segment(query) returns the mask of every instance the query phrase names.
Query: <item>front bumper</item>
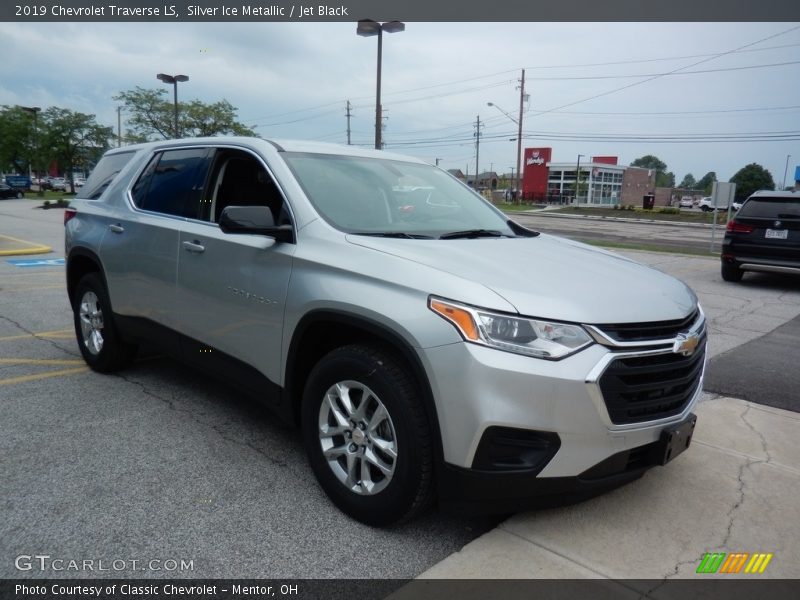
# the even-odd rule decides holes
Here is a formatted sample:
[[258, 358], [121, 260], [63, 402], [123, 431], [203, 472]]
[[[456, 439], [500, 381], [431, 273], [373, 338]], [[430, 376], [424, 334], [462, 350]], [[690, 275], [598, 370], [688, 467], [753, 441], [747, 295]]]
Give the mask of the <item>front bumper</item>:
[[[705, 364], [704, 321], [700, 315], [696, 331], [700, 332], [700, 345], [691, 361], [691, 380], [679, 404], [666, 405], [667, 410], [636, 418], [620, 418], [616, 405], [608, 401], [609, 388], [602, 385], [625, 369], [645, 369], [638, 379], [649, 380], [648, 361], [663, 362], [666, 370], [681, 359], [673, 344], [645, 345], [623, 343], [613, 349], [599, 343], [560, 361], [539, 360], [467, 343], [459, 343], [425, 350], [423, 358], [429, 373], [438, 374], [431, 380], [442, 437], [443, 460], [438, 477], [440, 502], [463, 510], [473, 506], [482, 512], [505, 512], [522, 507], [567, 502], [589, 497], [634, 480], [659, 461], [652, 458], [663, 430], [688, 419], [700, 395]], [[540, 441], [539, 448], [550, 447], [530, 460], [512, 461], [499, 461], [496, 466], [484, 460], [481, 445], [490, 430], [511, 430], [557, 436], [557, 442]], [[659, 405], [659, 398], [646, 391], [643, 404]], [[626, 392], [645, 386], [630, 385]], [[538, 443], [526, 441], [527, 448]]]
[[[591, 498], [640, 478], [648, 468], [664, 464], [689, 447], [696, 420], [695, 415], [690, 414], [687, 420], [673, 428], [663, 431], [658, 441], [614, 454], [576, 477], [537, 477], [537, 468], [504, 472], [461, 468], [445, 464], [440, 473], [439, 501], [443, 509], [462, 514], [499, 514], [534, 508], [544, 508], [566, 505]], [[676, 441], [672, 436], [675, 430], [683, 430]]]

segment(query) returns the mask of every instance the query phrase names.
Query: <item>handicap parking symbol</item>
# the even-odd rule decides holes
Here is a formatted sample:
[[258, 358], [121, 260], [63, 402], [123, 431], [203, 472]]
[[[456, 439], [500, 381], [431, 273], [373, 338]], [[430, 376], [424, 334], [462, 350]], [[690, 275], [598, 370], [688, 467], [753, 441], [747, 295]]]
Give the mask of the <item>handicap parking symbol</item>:
[[31, 267], [45, 267], [62, 266], [66, 263], [64, 258], [54, 258], [50, 259], [8, 259], [6, 262], [16, 267], [26, 268]]

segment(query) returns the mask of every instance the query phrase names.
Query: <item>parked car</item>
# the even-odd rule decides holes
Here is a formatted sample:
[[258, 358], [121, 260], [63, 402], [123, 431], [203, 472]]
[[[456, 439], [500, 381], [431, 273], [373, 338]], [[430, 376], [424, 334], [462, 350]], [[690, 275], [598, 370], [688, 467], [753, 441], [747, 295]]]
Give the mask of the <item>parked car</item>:
[[[705, 197], [700, 200], [698, 206], [701, 210], [705, 212], [710, 212], [715, 209], [714, 205], [714, 201], [713, 197]], [[728, 204], [720, 200], [716, 206], [716, 210], [721, 210], [728, 211]]]
[[615, 254], [524, 228], [445, 172], [414, 158], [350, 146], [230, 137], [175, 140], [118, 148], [105, 154], [65, 213], [66, 280], [80, 353], [90, 367], [102, 373], [122, 368], [133, 359], [138, 342], [159, 340], [164, 350], [257, 396], [285, 420], [299, 425], [313, 472], [334, 503], [352, 517], [376, 526], [411, 518], [437, 500], [441, 506], [467, 512], [507, 512], [528, 506], [537, 497], [572, 499], [594, 495], [640, 477], [650, 467], [667, 463], [689, 446], [696, 418], [691, 412], [702, 390], [707, 326], [695, 294], [680, 281]]
[[67, 182], [65, 178], [59, 178], [51, 178], [49, 181], [49, 189], [56, 191], [67, 191]]
[[679, 207], [684, 208], [692, 208], [694, 205], [693, 197], [685, 196], [680, 199], [679, 203]]
[[4, 183], [0, 183], [0, 198], [4, 199], [15, 198], [24, 198], [24, 191], [12, 187]]
[[734, 218], [728, 222], [721, 254], [721, 274], [724, 281], [739, 282], [746, 271], [754, 271], [789, 274], [800, 274], [800, 192], [759, 191], [750, 196], [743, 204]]

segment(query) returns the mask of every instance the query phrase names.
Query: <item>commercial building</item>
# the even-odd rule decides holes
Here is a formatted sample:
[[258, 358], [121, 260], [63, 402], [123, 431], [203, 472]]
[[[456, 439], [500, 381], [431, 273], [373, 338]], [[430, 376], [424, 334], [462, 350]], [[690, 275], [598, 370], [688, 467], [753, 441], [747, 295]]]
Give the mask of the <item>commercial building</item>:
[[656, 194], [656, 205], [669, 204], [669, 191], [658, 193], [655, 186], [656, 174], [655, 170], [619, 165], [617, 156], [593, 156], [584, 162], [579, 159], [569, 163], [551, 161], [552, 148], [526, 148], [525, 154], [522, 191], [524, 201], [595, 205], [641, 205], [644, 195]]

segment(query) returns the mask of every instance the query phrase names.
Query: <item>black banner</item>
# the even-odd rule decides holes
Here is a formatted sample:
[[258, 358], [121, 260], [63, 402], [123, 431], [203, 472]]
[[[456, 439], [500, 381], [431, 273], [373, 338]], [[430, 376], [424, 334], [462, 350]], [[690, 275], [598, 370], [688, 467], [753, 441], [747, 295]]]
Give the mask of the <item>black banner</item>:
[[460, 2], [420, 0], [353, 0], [308, 2], [285, 0], [149, 0], [53, 0], [39, 1], [11, 0], [0, 5], [0, 21], [37, 22], [134, 22], [157, 21], [169, 22], [354, 21], [361, 19], [442, 22], [554, 22], [562, 21], [651, 22], [693, 21], [698, 22], [733, 22], [740, 21], [781, 22], [800, 21], [800, 3], [786, 0], [718, 0], [714, 2], [697, 2], [693, 0], [672, 0], [668, 2], [644, 2], [640, 0], [574, 0], [570, 3], [547, 0], [494, 0], [490, 1], [464, 0]]
[[387, 598], [391, 600], [574, 600], [578, 599], [607, 600], [622, 598], [664, 600], [793, 600], [800, 595], [800, 580], [771, 580], [755, 575], [748, 579], [710, 575], [691, 579], [665, 580], [468, 580], [307, 580], [303, 579], [237, 580], [105, 580], [101, 579], [47, 580], [0, 580], [0, 597], [4, 600], [82, 600], [179, 599], [206, 600], [377, 600]]

